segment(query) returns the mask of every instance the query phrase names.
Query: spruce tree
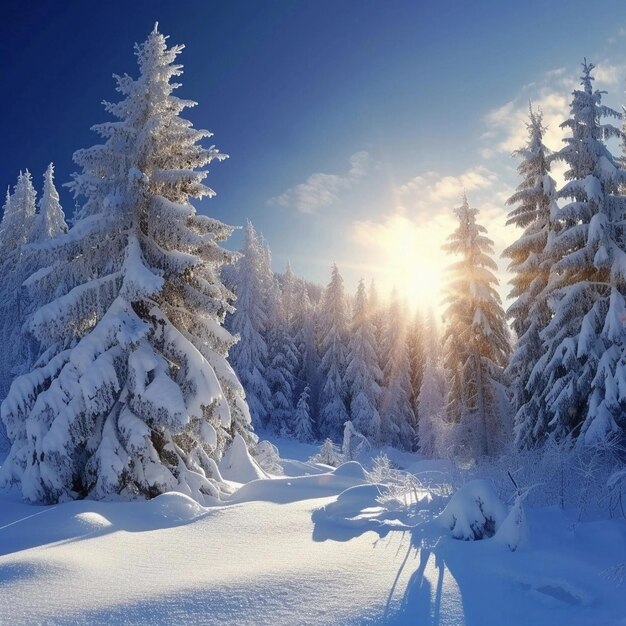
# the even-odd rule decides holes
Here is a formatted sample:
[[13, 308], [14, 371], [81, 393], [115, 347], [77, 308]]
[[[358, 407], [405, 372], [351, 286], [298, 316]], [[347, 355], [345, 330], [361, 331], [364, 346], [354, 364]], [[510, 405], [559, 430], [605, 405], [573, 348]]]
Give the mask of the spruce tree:
[[300, 368], [297, 377], [301, 386], [308, 386], [310, 390], [309, 409], [315, 433], [318, 412], [317, 410], [321, 379], [320, 374], [320, 360], [317, 342], [318, 310], [311, 302], [306, 285], [303, 281], [299, 287], [298, 305], [294, 319], [295, 343], [299, 356]]
[[20, 173], [12, 195], [7, 194], [2, 221], [0, 225], [0, 248], [4, 258], [8, 255], [18, 251], [20, 247], [27, 242], [29, 232], [35, 219], [36, 205], [36, 192], [33, 185], [30, 172], [26, 170]]
[[271, 407], [271, 394], [267, 380], [267, 370], [270, 358], [265, 336], [268, 323], [268, 268], [265, 262], [265, 254], [259, 237], [249, 220], [246, 226], [245, 242], [241, 250], [241, 257], [235, 264], [232, 278], [237, 298], [234, 313], [227, 320], [228, 330], [239, 336], [239, 340], [230, 351], [231, 362], [244, 388], [254, 427], [257, 430], [266, 425]]
[[406, 311], [403, 309], [394, 288], [388, 309], [386, 329], [384, 343], [387, 360], [384, 370], [384, 385], [380, 407], [381, 423], [381, 438], [386, 444], [407, 450], [415, 450], [417, 445], [416, 418], [411, 402], [412, 393], [411, 378], [411, 366], [407, 336], [407, 326]]
[[447, 369], [451, 372], [452, 382], [449, 393], [453, 396], [451, 404], [458, 407], [460, 418], [457, 428], [462, 446], [473, 458], [496, 453], [506, 425], [502, 420], [503, 386], [504, 380], [503, 369], [506, 364], [510, 349], [504, 314], [496, 287], [498, 283], [493, 271], [498, 268], [491, 257], [493, 243], [486, 235], [486, 229], [476, 221], [478, 211], [470, 207], [464, 195], [462, 205], [454, 211], [460, 223], [444, 247], [445, 251], [461, 258], [450, 267], [445, 300], [447, 307], [445, 314], [444, 355]]
[[344, 290], [343, 280], [335, 263], [332, 268], [331, 280], [324, 293], [320, 309], [319, 328], [321, 363], [320, 361], [321, 384], [319, 404], [319, 431], [322, 436], [337, 441], [341, 439], [344, 424], [349, 418], [346, 408], [347, 392], [345, 384], [347, 323], [347, 305]]
[[571, 133], [555, 157], [566, 163], [565, 183], [558, 196], [569, 201], [557, 211], [560, 227], [552, 248], [555, 260], [550, 280], [550, 300], [554, 315], [544, 333], [545, 353], [536, 365], [531, 384], [541, 383], [547, 406], [547, 416], [543, 419], [557, 439], [573, 437], [586, 444], [592, 445], [604, 441], [616, 433], [624, 433], [626, 409], [626, 339], [624, 330], [626, 281], [626, 261], [623, 226], [626, 215], [626, 197], [619, 195], [619, 187], [626, 177], [603, 141], [608, 138], [622, 136], [618, 128], [601, 120], [606, 117], [620, 119], [620, 114], [602, 104], [602, 92], [593, 88], [592, 64], [584, 61], [581, 88], [573, 92], [570, 117], [561, 125]]
[[309, 407], [310, 389], [307, 384], [300, 396], [296, 408], [294, 419], [294, 435], [296, 439], [302, 442], [309, 443], [314, 440], [313, 425]]
[[345, 379], [350, 398], [350, 418], [355, 428], [373, 442], [380, 441], [380, 416], [377, 409], [381, 394], [382, 373], [378, 365], [378, 360], [375, 348], [374, 328], [371, 319], [366, 290], [362, 279], [359, 283], [353, 308], [353, 312], [348, 349], [348, 362]]
[[412, 392], [411, 403], [417, 416], [419, 397], [423, 375], [427, 360], [425, 348], [425, 322], [421, 311], [417, 309], [414, 314], [409, 330], [408, 340], [409, 344], [409, 352], [411, 363], [411, 386]]
[[298, 357], [296, 348], [289, 331], [289, 326], [287, 318], [287, 309], [280, 286], [276, 282], [271, 294], [270, 316], [273, 325], [269, 336], [270, 354], [270, 363], [267, 369], [267, 381], [271, 395], [271, 408], [268, 424], [276, 433], [287, 434], [292, 430], [293, 426], [295, 383], [295, 378], [298, 366]]
[[2, 275], [2, 281], [0, 285], [0, 327], [2, 346], [0, 381], [1, 397], [5, 397], [15, 376], [22, 372], [29, 353], [27, 344], [24, 340], [22, 328], [29, 311], [27, 293], [22, 284], [37, 267], [32, 254], [25, 254], [25, 245], [29, 240], [29, 233], [35, 220], [36, 194], [30, 173], [27, 169], [24, 173], [20, 172], [12, 195], [7, 191], [3, 217], [0, 227], [0, 271]]
[[42, 197], [39, 202], [39, 210], [34, 219], [33, 224], [28, 236], [28, 241], [32, 243], [40, 243], [63, 234], [67, 232], [68, 228], [65, 219], [65, 215], [60, 203], [58, 192], [54, 184], [54, 165], [50, 163], [44, 174], [44, 180]]
[[507, 312], [507, 316], [518, 339], [507, 368], [507, 375], [511, 383], [513, 407], [515, 411], [515, 430], [516, 444], [521, 447], [531, 447], [547, 433], [542, 393], [528, 383], [533, 369], [543, 353], [541, 334], [549, 322], [551, 315], [547, 300], [547, 289], [552, 260], [550, 251], [555, 229], [553, 223], [557, 211], [555, 183], [550, 175], [550, 153], [543, 143], [544, 128], [540, 111], [529, 109], [528, 142], [516, 154], [521, 160], [518, 170], [522, 180], [515, 193], [507, 200], [507, 204], [514, 207], [508, 215], [507, 225], [514, 225], [524, 229], [518, 240], [504, 251], [502, 255], [511, 259], [508, 269], [514, 273], [510, 297], [513, 301]]
[[170, 490], [181, 491], [201, 501], [220, 493], [216, 463], [237, 433], [252, 439], [243, 389], [225, 358], [235, 339], [221, 326], [233, 296], [220, 282], [220, 267], [235, 257], [219, 245], [233, 230], [216, 220], [197, 214], [190, 200], [215, 195], [203, 182], [207, 163], [225, 158], [215, 147], [204, 148], [199, 143], [212, 134], [196, 129], [179, 114], [195, 103], [173, 96], [182, 67], [175, 62], [183, 46], [166, 47], [166, 38], [155, 28], [144, 43], [135, 47], [140, 75], [135, 79], [127, 75], [115, 77], [121, 101], [104, 105], [115, 120], [94, 127], [105, 143], [76, 152], [73, 158], [82, 171], [74, 175], [71, 187], [76, 197], [85, 198], [74, 227], [58, 240], [61, 248], [53, 278], [61, 290], [35, 312], [29, 327], [45, 350], [33, 370], [16, 381], [0, 409], [12, 442], [10, 456], [2, 468], [4, 479], [20, 483], [23, 496], [32, 501], [56, 502], [83, 497], [151, 497]]
[[420, 454], [425, 458], [435, 458], [440, 451], [439, 446], [446, 414], [445, 385], [445, 379], [441, 364], [437, 359], [429, 355], [424, 366], [417, 405], [418, 421], [418, 437]]

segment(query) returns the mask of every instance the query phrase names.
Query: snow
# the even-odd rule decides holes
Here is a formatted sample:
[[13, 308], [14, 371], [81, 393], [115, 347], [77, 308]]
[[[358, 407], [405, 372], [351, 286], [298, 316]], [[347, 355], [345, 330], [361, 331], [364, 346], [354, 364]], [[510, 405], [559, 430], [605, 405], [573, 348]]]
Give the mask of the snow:
[[508, 516], [495, 537], [478, 541], [457, 541], [440, 521], [442, 511], [471, 510], [478, 496], [507, 515], [485, 481], [468, 483], [449, 498], [439, 487], [452, 481], [448, 463], [421, 461], [414, 453], [397, 455], [424, 485], [411, 509], [388, 497], [389, 486], [369, 483], [364, 469], [354, 461], [332, 470], [304, 462], [314, 447], [290, 441], [284, 446], [297, 458], [280, 462], [300, 475], [253, 480], [236, 491], [229, 502], [205, 508], [181, 493], [167, 493], [150, 501], [118, 502], [75, 501], [48, 507], [23, 504], [14, 493], [0, 494], [0, 624], [88, 624], [99, 623], [144, 624], [200, 623], [205, 624], [419, 624], [501, 626], [554, 626], [614, 626], [625, 623], [626, 601], [625, 593], [604, 575], [626, 552], [626, 524], [619, 520], [572, 523], [575, 512], [548, 508], [527, 508], [527, 538], [514, 553], [498, 539]]
[[241, 435], [236, 434], [231, 444], [224, 454], [219, 466], [220, 473], [225, 479], [242, 484], [259, 479], [267, 478], [267, 475], [252, 458], [249, 453], [245, 442]]
[[440, 522], [451, 531], [454, 538], [465, 540], [477, 540], [492, 536], [498, 531], [506, 516], [506, 509], [490, 485], [485, 480], [474, 480], [465, 485], [454, 494], [444, 510], [439, 517]]

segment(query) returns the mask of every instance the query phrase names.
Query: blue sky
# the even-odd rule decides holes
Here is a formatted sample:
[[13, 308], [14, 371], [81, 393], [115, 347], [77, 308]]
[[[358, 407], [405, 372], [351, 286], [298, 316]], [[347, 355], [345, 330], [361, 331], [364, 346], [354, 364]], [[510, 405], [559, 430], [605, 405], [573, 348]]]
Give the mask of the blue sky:
[[[157, 19], [172, 43], [185, 43], [182, 94], [200, 103], [189, 115], [196, 126], [213, 130], [215, 143], [232, 158], [211, 168], [209, 182], [219, 195], [201, 205], [201, 210], [240, 226], [249, 217], [270, 243], [277, 271], [290, 259], [297, 274], [326, 283], [333, 260], [338, 263], [351, 289], [360, 276], [376, 277], [384, 291], [397, 282], [414, 303], [434, 296], [444, 262], [438, 250], [442, 238], [453, 224], [449, 215], [464, 187], [473, 205], [480, 209], [499, 250], [516, 234], [504, 225], [504, 200], [517, 182], [511, 152], [524, 137], [524, 114], [529, 97], [541, 104], [551, 128], [548, 138], [557, 149], [560, 138], [558, 131], [585, 54], [598, 65], [598, 85], [610, 91], [607, 102], [617, 107], [622, 103], [626, 70], [626, 4], [606, 1], [590, 10], [588, 2], [424, 2], [320, 0], [304, 2], [271, 1], [83, 2], [8, 2], [3, 7], [0, 40], [2, 51], [0, 134], [0, 183], [12, 185], [19, 169], [29, 167], [38, 183], [48, 161], [56, 162], [58, 184], [68, 181], [73, 168], [71, 153], [98, 141], [88, 127], [106, 119], [100, 100], [115, 98], [112, 73], [136, 73], [132, 43], [143, 40]], [[63, 190], [63, 204], [69, 211], [74, 200]], [[237, 235], [229, 242], [236, 248], [241, 241]]]

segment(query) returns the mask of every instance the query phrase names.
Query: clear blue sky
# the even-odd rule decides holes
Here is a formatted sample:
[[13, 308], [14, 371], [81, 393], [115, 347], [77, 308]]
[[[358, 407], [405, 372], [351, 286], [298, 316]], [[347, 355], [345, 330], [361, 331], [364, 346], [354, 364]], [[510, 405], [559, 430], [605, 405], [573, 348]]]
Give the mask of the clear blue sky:
[[[47, 162], [55, 161], [58, 185], [70, 179], [73, 151], [98, 141], [88, 127], [107, 118], [99, 102], [116, 97], [112, 73], [136, 73], [132, 43], [143, 40], [157, 20], [170, 42], [186, 44], [181, 60], [185, 67], [180, 93], [200, 103], [189, 115], [196, 126], [213, 130], [215, 143], [232, 158], [211, 168], [209, 183], [219, 194], [201, 209], [238, 226], [249, 217], [270, 242], [277, 270], [290, 258], [298, 274], [326, 283], [331, 261], [338, 261], [352, 288], [359, 275], [393, 281], [379, 272], [397, 235], [409, 221], [416, 230], [457, 203], [445, 191], [461, 181], [475, 204], [489, 204], [486, 221], [498, 219], [497, 209], [515, 181], [509, 143], [514, 142], [503, 120], [517, 120], [529, 97], [554, 105], [551, 95], [568, 96], [584, 54], [611, 71], [604, 77], [614, 105], [621, 103], [626, 72], [626, 3], [609, 0], [591, 8], [588, 2], [450, 2], [320, 0], [293, 2], [213, 0], [82, 2], [4, 2], [1, 22], [0, 123], [0, 184], [13, 184], [19, 169], [29, 167], [38, 185]], [[393, 239], [384, 250], [375, 250], [366, 243], [378, 233]], [[61, 199], [69, 213], [74, 202], [65, 190]], [[426, 186], [431, 205], [418, 192]], [[442, 216], [439, 228], [449, 225]]]

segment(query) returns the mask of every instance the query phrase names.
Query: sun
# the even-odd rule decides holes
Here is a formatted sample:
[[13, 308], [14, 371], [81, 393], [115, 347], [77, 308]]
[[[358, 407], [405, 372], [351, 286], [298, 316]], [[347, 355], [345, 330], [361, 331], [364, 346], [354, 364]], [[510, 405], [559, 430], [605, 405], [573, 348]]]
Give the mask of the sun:
[[412, 310], [420, 309], [425, 311], [431, 308], [437, 310], [441, 309], [442, 293], [445, 277], [445, 268], [450, 262], [441, 249], [449, 231], [435, 219], [421, 223], [402, 215], [395, 215], [386, 222], [382, 244], [383, 267], [388, 289], [396, 287], [401, 295], [407, 298], [407, 302]]

